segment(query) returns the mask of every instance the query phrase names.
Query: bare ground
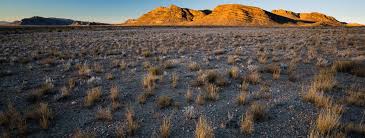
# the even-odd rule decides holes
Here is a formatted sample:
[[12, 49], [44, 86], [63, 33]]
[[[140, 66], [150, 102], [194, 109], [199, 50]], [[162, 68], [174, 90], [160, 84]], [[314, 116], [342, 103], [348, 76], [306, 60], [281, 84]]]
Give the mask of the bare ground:
[[[335, 61], [342, 60], [355, 61], [360, 64], [360, 69], [364, 72], [365, 46], [365, 28], [236, 28], [232, 27], [222, 28], [178, 28], [160, 27], [156, 28], [75, 29], [55, 29], [51, 31], [30, 30], [24, 31], [7, 29], [0, 34], [0, 111], [4, 113], [8, 111], [7, 104], [12, 103], [20, 114], [21, 118], [26, 118], [26, 135], [30, 137], [63, 137], [74, 136], [76, 129], [101, 137], [116, 137], [116, 128], [121, 127], [127, 128], [125, 115], [127, 106], [133, 109], [139, 126], [134, 137], [156, 137], [160, 135], [160, 126], [163, 116], [171, 117], [171, 130], [170, 137], [194, 137], [198, 117], [202, 115], [206, 117], [213, 128], [215, 137], [306, 137], [315, 126], [317, 116], [321, 109], [303, 99], [304, 88], [309, 87], [314, 77], [321, 69], [330, 67]], [[324, 94], [333, 98], [335, 102], [345, 106], [340, 121], [341, 126], [351, 122], [358, 124], [364, 124], [364, 105], [354, 105], [346, 102], [346, 92], [355, 87], [364, 93], [365, 80], [363, 76], [349, 72], [336, 72], [336, 86]], [[195, 86], [194, 82], [202, 71], [216, 69], [226, 81], [225, 85], [219, 87], [219, 98], [215, 101], [207, 101], [202, 105], [198, 105], [195, 101], [196, 97], [205, 91], [204, 86]], [[240, 119], [249, 109], [251, 104], [257, 102], [267, 106], [266, 114], [264, 118], [254, 122], [252, 134], [241, 134], [240, 129]], [[143, 79], [151, 66], [161, 67], [162, 72], [161, 79], [155, 82], [156, 88], [152, 90], [154, 95], [148, 98], [144, 104], [140, 104], [137, 97], [147, 91], [142, 84]], [[97, 120], [96, 113], [100, 107], [111, 108], [110, 89], [115, 84], [119, 91], [119, 99], [121, 107], [112, 112], [113, 118], [109, 121]], [[26, 114], [37, 108], [39, 102], [48, 103], [52, 113], [49, 123], [48, 129], [41, 129], [37, 119], [28, 119]], [[238, 105], [236, 99], [240, 91], [242, 82], [253, 70], [257, 70], [261, 75], [259, 83], [249, 85], [247, 102], [243, 105]], [[90, 107], [84, 107], [84, 99], [89, 89], [100, 86], [102, 94], [100, 100]], [[3, 135], [20, 136], [19, 128], [10, 128], [10, 123], [5, 123], [0, 126], [0, 131]], [[170, 96], [173, 100], [173, 105], [165, 108], [160, 109], [156, 103], [159, 96]], [[61, 99], [61, 88], [68, 85], [68, 79], [75, 79], [76, 86], [70, 90], [70, 96]], [[37, 99], [31, 98], [34, 91], [38, 91], [46, 82], [53, 84], [49, 92], [43, 94]], [[271, 72], [266, 70], [267, 66], [274, 63], [278, 64], [281, 70], [279, 79], [274, 80]], [[239, 77], [235, 79], [230, 78], [227, 72], [233, 66], [239, 67]], [[339, 128], [346, 136], [364, 137], [364, 132], [354, 132]], [[269, 86], [268, 97], [262, 97], [255, 96], [263, 86]], [[80, 75], [78, 66], [82, 65], [90, 66], [91, 71], [85, 75]], [[188, 65], [193, 62], [200, 64], [200, 71], [190, 71]], [[175, 73], [179, 77], [176, 88], [172, 87], [171, 75]], [[186, 102], [185, 95], [188, 89], [192, 90], [193, 102]], [[258, 61], [259, 53], [263, 53], [268, 57], [266, 63]], [[189, 107], [195, 113], [191, 119], [184, 114]], [[288, 65], [295, 63], [295, 73], [288, 73]], [[101, 65], [101, 72], [93, 68], [95, 64]], [[105, 77], [109, 72], [113, 75], [112, 80]], [[233, 58], [235, 63], [229, 64], [228, 58]], [[313, 57], [309, 56], [308, 51], [312, 51]]]

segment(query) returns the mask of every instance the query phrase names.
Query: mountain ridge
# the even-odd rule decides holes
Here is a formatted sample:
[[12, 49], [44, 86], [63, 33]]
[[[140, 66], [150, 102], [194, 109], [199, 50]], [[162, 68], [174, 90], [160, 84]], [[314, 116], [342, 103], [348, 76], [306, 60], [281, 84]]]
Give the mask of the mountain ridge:
[[144, 26], [153, 25], [160, 26], [158, 25], [180, 26], [178, 25], [186, 26], [248, 26], [278, 26], [282, 25], [297, 26], [343, 26], [347, 24], [342, 22], [341, 22], [331, 16], [316, 12], [306, 13], [298, 13], [286, 10], [281, 9], [277, 10], [267, 11], [258, 7], [244, 5], [238, 4], [222, 4], [224, 5], [219, 5], [212, 10], [205, 10], [209, 12], [204, 12], [201, 10], [197, 10], [186, 8], [182, 8], [175, 5], [171, 5], [168, 7], [158, 7], [144, 14], [136, 19], [129, 19], [121, 25], [130, 26]]

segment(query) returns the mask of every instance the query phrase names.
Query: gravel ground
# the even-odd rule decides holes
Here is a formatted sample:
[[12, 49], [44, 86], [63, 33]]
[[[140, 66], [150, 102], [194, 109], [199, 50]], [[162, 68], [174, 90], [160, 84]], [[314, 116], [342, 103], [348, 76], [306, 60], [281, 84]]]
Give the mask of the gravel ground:
[[[12, 31], [0, 33], [0, 111], [7, 112], [7, 103], [12, 103], [22, 116], [26, 117], [27, 113], [37, 108], [38, 102], [47, 102], [53, 113], [48, 129], [41, 129], [37, 120], [27, 119], [27, 137], [68, 137], [73, 135], [77, 129], [101, 137], [116, 137], [115, 128], [125, 125], [126, 121], [125, 115], [127, 106], [134, 110], [136, 120], [139, 126], [134, 137], [158, 137], [162, 118], [168, 115], [171, 119], [171, 137], [194, 137], [195, 129], [198, 117], [202, 115], [206, 116], [214, 130], [215, 137], [306, 137], [313, 126], [320, 110], [311, 103], [304, 101], [302, 97], [302, 87], [310, 86], [310, 82], [320, 69], [330, 66], [335, 60], [360, 60], [364, 64], [365, 54], [365, 28], [247, 28], [243, 27], [209, 28], [182, 28], [154, 27], [150, 28], [67, 29], [63, 28], [50, 31], [43, 31], [39, 28], [31, 31]], [[205, 90], [201, 87], [193, 85], [193, 81], [197, 78], [199, 71], [190, 71], [188, 65], [193, 62], [199, 63], [201, 70], [216, 69], [228, 83], [219, 87], [219, 99], [215, 101], [207, 101], [202, 106], [194, 102], [186, 102], [185, 95], [188, 89], [192, 90], [194, 98]], [[164, 69], [157, 86], [153, 91], [154, 95], [148, 98], [145, 104], [139, 104], [137, 97], [145, 92], [142, 82], [143, 78], [148, 72], [148, 66], [163, 66], [173, 61], [173, 67]], [[240, 119], [255, 101], [267, 106], [266, 117], [254, 123], [254, 132], [249, 135], [241, 133], [239, 123]], [[336, 73], [337, 85], [328, 95], [339, 101], [343, 98], [346, 90], [354, 86], [365, 88], [365, 78], [347, 73]], [[114, 111], [112, 120], [106, 121], [96, 119], [95, 114], [100, 107], [111, 107], [111, 101], [109, 95], [112, 85], [118, 86], [121, 108]], [[250, 73], [251, 68], [256, 68], [261, 73], [261, 78], [258, 84], [250, 84], [248, 100], [245, 105], [238, 105], [236, 99], [240, 89], [243, 78]], [[341, 123], [346, 123], [350, 122], [361, 123], [364, 112], [364, 106], [345, 105], [345, 111], [342, 116]], [[102, 91], [101, 99], [90, 107], [84, 107], [84, 98], [88, 90], [99, 85]], [[32, 93], [48, 80], [55, 86], [49, 92], [43, 95], [37, 101], [29, 98]], [[67, 98], [60, 98], [60, 89], [66, 85], [71, 78], [76, 81], [76, 85]], [[155, 102], [159, 96], [170, 96], [173, 100], [175, 105], [160, 109]], [[91, 67], [91, 72], [85, 76], [79, 75], [77, 66], [98, 64], [102, 67], [102, 71], [97, 71]], [[274, 80], [271, 73], [265, 70], [268, 65], [274, 63], [280, 64], [281, 71], [279, 79]], [[255, 98], [255, 94], [265, 85], [269, 86], [269, 97], [263, 98]], [[232, 79], [226, 74], [233, 65], [239, 67], [239, 79]], [[2, 124], [0, 132], [19, 137], [18, 129], [8, 129]], [[259, 63], [257, 53], [260, 51], [264, 51], [269, 57], [267, 63]], [[297, 61], [297, 67], [294, 74], [289, 74], [287, 67], [293, 60]], [[312, 47], [317, 51], [314, 58], [304, 63], [308, 57], [307, 53]], [[179, 76], [176, 89], [171, 86], [171, 77], [173, 73]], [[187, 108], [192, 108], [195, 114], [192, 119], [187, 119], [184, 113]], [[115, 66], [116, 62], [126, 63], [126, 70]], [[347, 136], [364, 137], [364, 134], [347, 133]], [[228, 64], [229, 57], [234, 57], [235, 64]], [[105, 78], [108, 73], [112, 73], [113, 79]], [[290, 75], [294, 75], [295, 80], [290, 80]]]

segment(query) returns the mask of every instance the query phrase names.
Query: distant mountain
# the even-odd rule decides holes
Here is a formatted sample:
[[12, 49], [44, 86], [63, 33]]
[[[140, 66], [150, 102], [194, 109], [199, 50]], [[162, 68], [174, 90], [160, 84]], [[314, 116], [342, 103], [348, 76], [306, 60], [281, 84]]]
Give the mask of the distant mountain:
[[181, 8], [175, 5], [172, 5], [168, 7], [159, 7], [143, 15], [137, 19], [131, 19], [126, 21], [123, 25], [130, 26], [160, 25], [172, 25], [170, 26], [179, 25], [192, 25], [197, 26], [202, 25], [211, 26], [209, 25], [224, 26], [276, 26], [283, 25], [298, 26], [296, 25], [305, 26], [321, 26], [325, 25], [336, 26], [341, 26], [345, 23], [340, 22], [334, 18], [321, 13], [314, 12], [312, 13], [296, 13], [291, 11], [281, 10], [274, 10], [270, 12], [257, 7], [243, 5], [237, 4], [224, 4], [216, 7], [213, 11], [207, 10], [202, 11], [185, 8]]
[[0, 25], [9, 24], [12, 22], [3, 21], [0, 21]]
[[25, 18], [21, 20], [21, 24], [19, 25], [70, 25], [75, 21], [70, 19], [56, 18], [47, 18], [36, 16], [29, 18]]
[[29, 18], [25, 18], [21, 20], [19, 24], [22, 25], [70, 25], [74, 26], [85, 25], [107, 25], [109, 24], [93, 22], [77, 21], [71, 19], [57, 18], [48, 18], [36, 16]]

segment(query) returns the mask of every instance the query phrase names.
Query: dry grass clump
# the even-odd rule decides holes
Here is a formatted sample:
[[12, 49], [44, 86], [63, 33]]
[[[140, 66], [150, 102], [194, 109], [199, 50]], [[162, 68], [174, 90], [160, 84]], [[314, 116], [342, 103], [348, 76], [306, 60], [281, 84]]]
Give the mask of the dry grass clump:
[[168, 138], [170, 134], [171, 128], [171, 122], [170, 118], [166, 117], [164, 117], [161, 123], [160, 130], [160, 134], [162, 138]]
[[199, 105], [203, 105], [205, 103], [205, 99], [203, 95], [201, 94], [199, 94], [196, 98], [196, 103]]
[[230, 54], [227, 58], [227, 60], [228, 64], [232, 64], [230, 65], [235, 64], [236, 60], [235, 56], [231, 55]]
[[214, 137], [214, 133], [213, 129], [204, 116], [200, 116], [202, 117], [199, 117], [198, 123], [196, 124], [195, 137], [196, 138], [212, 138]]
[[127, 131], [128, 135], [133, 136], [136, 132], [139, 126], [136, 120], [135, 119], [134, 113], [133, 109], [129, 108], [128, 108], [126, 113], [125, 115], [127, 123]]
[[106, 73], [105, 78], [108, 80], [113, 80], [114, 78], [113, 74], [111, 73]]
[[272, 95], [270, 91], [270, 86], [267, 84], [262, 84], [259, 91], [255, 93], [254, 94], [255, 99], [258, 99], [263, 98], [267, 99], [272, 97]]
[[325, 134], [321, 134], [318, 130], [314, 129], [311, 129], [310, 131], [310, 135], [309, 133], [308, 138], [346, 138], [346, 134], [340, 131], [335, 131]]
[[200, 86], [205, 84], [209, 84], [210, 83], [215, 84], [219, 86], [223, 86], [227, 84], [227, 82], [223, 76], [224, 75], [220, 74], [217, 70], [206, 70], [204, 71], [200, 71], [198, 74], [198, 76], [194, 83], [194, 85]]
[[365, 91], [363, 90], [358, 90], [352, 89], [348, 91], [347, 92], [347, 96], [345, 97], [345, 101], [349, 104], [359, 106], [365, 106]]
[[241, 91], [238, 96], [237, 99], [237, 101], [238, 105], [242, 105], [246, 103], [248, 95], [248, 93], [247, 92], [243, 92]]
[[7, 130], [17, 128], [19, 134], [24, 135], [27, 133], [27, 124], [26, 120], [22, 117], [20, 112], [18, 112], [16, 108], [10, 103], [8, 103], [7, 108], [8, 109], [4, 112], [0, 112], [0, 127], [2, 126], [4, 127], [3, 134], [4, 135], [0, 135], [1, 136], [6, 136], [7, 133], [10, 138], [10, 131], [9, 133], [4, 130]]
[[60, 91], [61, 95], [61, 98], [64, 98], [70, 96], [70, 91], [68, 87], [64, 86], [65, 87], [61, 87]]
[[205, 91], [205, 96], [207, 100], [215, 101], [219, 99], [219, 87], [215, 86], [217, 85], [212, 84], [208, 84], [207, 86], [206, 84]]
[[119, 98], [119, 93], [118, 86], [116, 85], [112, 85], [111, 89], [110, 90], [110, 97], [112, 104], [112, 109], [115, 110], [119, 108], [120, 107]]
[[259, 83], [260, 79], [260, 75], [261, 76], [259, 72], [257, 71], [252, 71], [254, 72], [250, 72], [245, 78], [245, 81], [249, 82], [253, 84], [255, 84]]
[[72, 138], [96, 138], [95, 134], [94, 133], [90, 133], [84, 132], [79, 129], [77, 129], [72, 136]]
[[337, 61], [332, 65], [332, 69], [337, 71], [340, 72], [349, 72], [353, 69], [355, 65], [354, 61]]
[[167, 60], [163, 63], [163, 67], [166, 69], [171, 69], [176, 67], [179, 62], [177, 60], [171, 59], [172, 60]]
[[[318, 107], [328, 107], [332, 105], [332, 101], [330, 97], [325, 96], [323, 92], [319, 91], [318, 90], [316, 85], [318, 84], [313, 83], [309, 88], [307, 92], [304, 96], [304, 100], [315, 104]], [[304, 91], [304, 88], [303, 89]]]
[[228, 76], [234, 79], [237, 79], [239, 76], [239, 72], [240, 74], [239, 69], [237, 66], [235, 66], [231, 68], [230, 69], [228, 73], [230, 75]]
[[98, 120], [102, 120], [111, 121], [112, 119], [112, 113], [110, 109], [108, 108], [99, 108], [97, 112], [96, 113], [96, 117]]
[[147, 98], [148, 98], [146, 94], [142, 94], [138, 96], [137, 99], [140, 105], [141, 104], [145, 104], [147, 100]]
[[103, 68], [101, 64], [99, 64], [95, 63], [94, 65], [93, 63], [93, 71], [96, 73], [102, 73], [103, 72]]
[[176, 73], [173, 73], [171, 79], [172, 83], [172, 87], [175, 88], [176, 88], [178, 83], [179, 77]]
[[146, 50], [145, 49], [142, 53], [142, 54], [144, 57], [148, 57], [152, 56], [152, 53], [150, 51]]
[[113, 101], [118, 101], [119, 92], [118, 87], [117, 85], [112, 85], [112, 87], [110, 89], [110, 99]]
[[48, 103], [40, 103], [39, 106], [36, 111], [36, 114], [39, 118], [39, 123], [41, 127], [41, 128], [46, 129], [48, 129], [50, 121], [49, 123], [49, 121], [52, 117], [52, 112], [50, 108], [48, 107]]
[[171, 98], [167, 96], [160, 96], [159, 98], [158, 96], [157, 103], [158, 107], [162, 109], [163, 108], [165, 108], [171, 106], [173, 101], [172, 98]]
[[148, 72], [149, 74], [157, 76], [157, 75], [161, 75], [163, 72], [161, 68], [157, 66], [152, 67], [148, 68]]
[[86, 96], [84, 100], [84, 105], [88, 107], [94, 104], [94, 102], [96, 102], [101, 96], [101, 87], [96, 87], [94, 88], [93, 88], [89, 90], [88, 91]]
[[190, 102], [194, 99], [193, 98], [192, 90], [189, 88], [186, 93], [185, 96], [187, 102]]
[[333, 71], [335, 70], [327, 69], [323, 69], [325, 70], [321, 70], [319, 74], [314, 77], [314, 82], [312, 83], [316, 84], [317, 90], [322, 91], [328, 91], [330, 90], [335, 86], [336, 82], [336, 77], [335, 79], [336, 72]]
[[365, 134], [365, 124], [359, 123], [361, 124], [357, 124], [350, 122], [352, 123], [348, 123], [345, 127], [345, 131], [348, 132], [353, 132], [361, 134]]
[[194, 62], [190, 63], [189, 63], [188, 67], [190, 71], [196, 71], [200, 70], [200, 65], [198, 63]]
[[243, 81], [241, 85], [241, 92], [248, 92], [249, 88], [249, 83], [247, 81]]
[[260, 120], [265, 118], [266, 114], [266, 105], [256, 102], [255, 102], [251, 104], [250, 109], [251, 110], [249, 110], [252, 115], [255, 121], [256, 120]]
[[53, 82], [49, 81], [46, 81], [46, 82], [37, 88], [33, 90], [32, 94], [31, 92], [31, 97], [29, 98], [35, 99], [39, 99], [44, 95], [50, 92], [51, 92], [54, 87], [54, 86]]
[[332, 65], [332, 69], [338, 72], [343, 72], [352, 73], [350, 74], [355, 75], [361, 77], [365, 77], [365, 64], [359, 61], [337, 61]]
[[156, 81], [158, 80], [158, 76], [154, 75], [150, 73], [146, 75], [143, 79], [143, 85], [144, 87], [147, 91], [151, 91], [156, 88]]
[[268, 61], [269, 56], [265, 53], [263, 52], [261, 53], [260, 53], [257, 55], [258, 57], [257, 56], [259, 63], [264, 64], [266, 64]]
[[77, 64], [76, 67], [78, 70], [78, 74], [81, 76], [89, 76], [92, 71], [89, 66], [90, 65], [84, 64], [80, 65], [82, 64]]
[[243, 114], [240, 121], [240, 129], [241, 133], [248, 134], [252, 134], [254, 130], [254, 118], [252, 114], [248, 112], [247, 111], [244, 118]]
[[316, 121], [316, 127], [320, 134], [327, 134], [336, 129], [339, 127], [340, 123], [341, 114], [338, 114], [337, 112], [330, 109], [324, 109], [326, 110], [322, 110], [318, 116], [318, 117]]
[[71, 91], [74, 87], [75, 89], [76, 84], [76, 80], [73, 78], [72, 78], [68, 80], [67, 85], [68, 83], [68, 87]]
[[125, 126], [123, 125], [118, 125], [116, 129], [115, 130], [115, 131], [117, 138], [126, 138]]
[[277, 66], [273, 69], [272, 76], [273, 74], [273, 79], [276, 80], [280, 78], [280, 74], [281, 70], [279, 66]]

